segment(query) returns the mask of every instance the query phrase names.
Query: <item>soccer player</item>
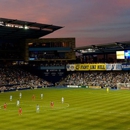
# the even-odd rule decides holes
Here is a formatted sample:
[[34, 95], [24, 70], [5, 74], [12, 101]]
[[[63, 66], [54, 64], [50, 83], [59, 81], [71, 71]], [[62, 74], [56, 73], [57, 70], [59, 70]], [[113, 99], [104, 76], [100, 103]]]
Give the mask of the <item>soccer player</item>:
[[109, 91], [109, 87], [107, 87], [107, 94]]
[[62, 103], [64, 103], [64, 97], [62, 97], [61, 100]]
[[22, 98], [22, 95], [21, 91], [19, 95], [20, 99]]
[[35, 95], [33, 93], [32, 100], [35, 100]]
[[7, 106], [6, 102], [4, 105], [4, 110], [6, 110]]
[[50, 102], [52, 103], [50, 104], [52, 109], [54, 106], [54, 102]]
[[10, 101], [12, 101], [12, 95], [10, 95]]
[[19, 115], [22, 115], [22, 108], [20, 106], [18, 113], [19, 111]]
[[21, 105], [20, 104], [20, 101], [18, 99], [17, 101], [17, 106]]
[[41, 94], [41, 99], [43, 99], [43, 94]]
[[36, 113], [39, 113], [40, 109], [40, 107], [37, 103], [36, 109]]

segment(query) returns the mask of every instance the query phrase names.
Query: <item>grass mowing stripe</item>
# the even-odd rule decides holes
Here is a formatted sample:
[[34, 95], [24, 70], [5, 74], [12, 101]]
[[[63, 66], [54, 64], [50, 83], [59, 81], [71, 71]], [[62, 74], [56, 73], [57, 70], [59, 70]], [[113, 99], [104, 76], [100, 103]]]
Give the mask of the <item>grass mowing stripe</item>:
[[[43, 129], [48, 130], [67, 130], [65, 129], [74, 130], [76, 129], [81, 130], [126, 130], [130, 129], [130, 123], [129, 125], [130, 116], [129, 118], [130, 112], [130, 90], [119, 90], [111, 91], [107, 94], [106, 90], [86, 89], [78, 88], [80, 89], [63, 89], [47, 88], [45, 89], [29, 90], [3, 93], [0, 93], [0, 107], [1, 105], [0, 114], [1, 119], [0, 124], [0, 128], [6, 130], [18, 129], [21, 130], [34, 130], [39, 129], [39, 130]], [[20, 99], [20, 105], [23, 109], [23, 113], [20, 117], [18, 114], [18, 107], [16, 107], [16, 102], [19, 97], [19, 92], [22, 92], [22, 99]], [[36, 106], [38, 103], [40, 106], [40, 112], [36, 114]], [[61, 97], [63, 96], [65, 100], [65, 105], [61, 104]], [[6, 101], [7, 105], [7, 110], [3, 110], [3, 105]], [[32, 96], [34, 93], [36, 97], [36, 101], [32, 101]], [[54, 108], [51, 109], [50, 104], [52, 100], [54, 103]], [[8, 101], [11, 94], [13, 97], [13, 102]], [[40, 99], [40, 94], [44, 93], [43, 100]]]

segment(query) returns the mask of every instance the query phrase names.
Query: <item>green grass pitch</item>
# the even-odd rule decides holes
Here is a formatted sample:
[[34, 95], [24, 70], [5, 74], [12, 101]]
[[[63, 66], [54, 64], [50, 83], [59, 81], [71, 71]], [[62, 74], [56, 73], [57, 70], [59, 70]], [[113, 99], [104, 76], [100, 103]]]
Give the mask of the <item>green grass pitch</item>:
[[[45, 89], [26, 90], [11, 92], [0, 93], [0, 130], [130, 130], [130, 90], [110, 90], [109, 93], [104, 89], [96, 89], [74, 88], [59, 88], [61, 89], [55, 88], [43, 88]], [[16, 106], [16, 102], [19, 98], [19, 93], [22, 92], [22, 97], [20, 100], [20, 106], [24, 112], [20, 116], [18, 113], [19, 106]], [[40, 108], [40, 112], [36, 114], [36, 105], [39, 104]], [[52, 109], [49, 105], [52, 100], [54, 102], [54, 106]], [[7, 110], [2, 109], [5, 102], [7, 103]], [[37, 97], [33, 102], [32, 98], [33, 93]], [[66, 100], [62, 105], [61, 101], [62, 96]], [[10, 101], [9, 99], [10, 95], [12, 95], [14, 100]], [[43, 93], [43, 99], [39, 98], [41, 93]]]

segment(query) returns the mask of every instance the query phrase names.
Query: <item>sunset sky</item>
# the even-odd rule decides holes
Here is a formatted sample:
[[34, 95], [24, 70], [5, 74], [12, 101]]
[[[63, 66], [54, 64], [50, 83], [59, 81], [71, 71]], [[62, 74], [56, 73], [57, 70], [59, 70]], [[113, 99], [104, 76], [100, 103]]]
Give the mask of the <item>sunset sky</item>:
[[0, 17], [3, 18], [7, 18], [21, 20], [25, 21], [36, 22], [46, 24], [51, 24], [65, 27], [52, 33], [44, 37], [49, 38], [53, 38], [58, 37], [56, 38], [75, 37], [76, 39], [76, 45], [77, 47], [81, 46], [85, 46], [93, 44], [101, 44], [117, 42], [126, 41], [130, 41], [130, 0], [0, 0]]

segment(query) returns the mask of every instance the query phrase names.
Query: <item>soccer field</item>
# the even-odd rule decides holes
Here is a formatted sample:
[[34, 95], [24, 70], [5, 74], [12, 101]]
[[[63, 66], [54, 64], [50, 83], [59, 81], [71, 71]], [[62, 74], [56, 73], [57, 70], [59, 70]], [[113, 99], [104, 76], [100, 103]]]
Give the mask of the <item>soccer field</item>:
[[[130, 90], [110, 90], [108, 94], [105, 89], [94, 89], [72, 88], [45, 88], [43, 89], [31, 90], [27, 90], [11, 92], [0, 93], [0, 130], [130, 130]], [[22, 109], [22, 115], [18, 115], [19, 106], [16, 105], [16, 103], [19, 98], [19, 93], [22, 92], [22, 97], [20, 100], [20, 106]], [[37, 103], [40, 107], [39, 113], [36, 112], [36, 107]], [[55, 102], [54, 103], [54, 107], [52, 109], [50, 105], [51, 101]], [[32, 100], [33, 93], [36, 96], [35, 100]], [[4, 111], [4, 103], [7, 103], [7, 107]], [[61, 103], [61, 98], [64, 97], [64, 103]], [[10, 101], [10, 96], [11, 94], [14, 100]], [[41, 99], [40, 94], [43, 93], [43, 99]]]

